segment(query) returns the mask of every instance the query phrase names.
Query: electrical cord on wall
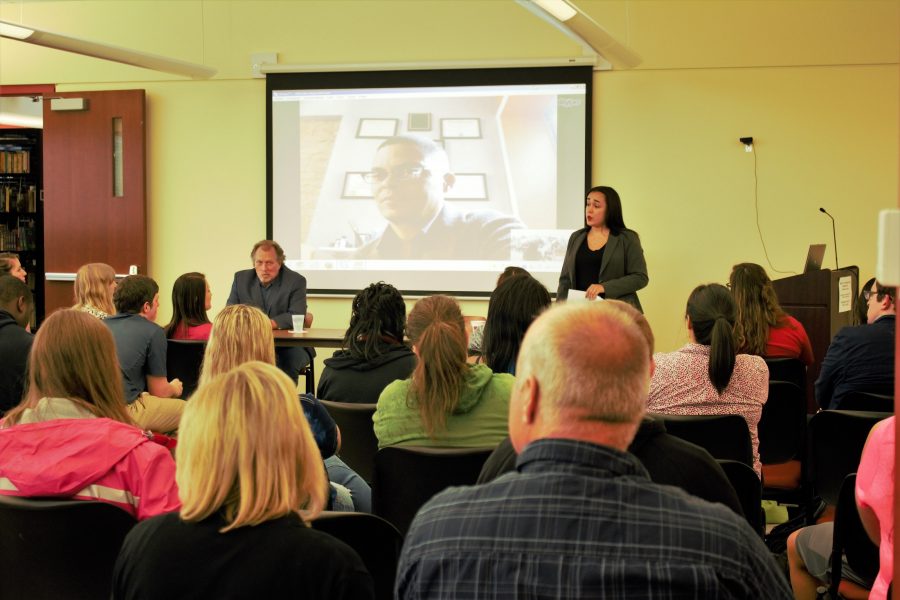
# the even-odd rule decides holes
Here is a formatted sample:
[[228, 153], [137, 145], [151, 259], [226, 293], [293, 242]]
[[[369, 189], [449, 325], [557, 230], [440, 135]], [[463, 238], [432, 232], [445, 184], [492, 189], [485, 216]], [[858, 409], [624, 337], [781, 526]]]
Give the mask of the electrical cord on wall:
[[754, 158], [754, 203], [756, 224], [765, 257], [771, 271], [784, 274], [798, 274], [794, 271], [786, 271], [775, 268], [768, 254], [762, 231], [760, 224], [759, 201], [758, 194], [758, 172], [757, 154], [755, 149], [752, 144], [752, 138], [741, 138], [740, 141], [750, 148]]

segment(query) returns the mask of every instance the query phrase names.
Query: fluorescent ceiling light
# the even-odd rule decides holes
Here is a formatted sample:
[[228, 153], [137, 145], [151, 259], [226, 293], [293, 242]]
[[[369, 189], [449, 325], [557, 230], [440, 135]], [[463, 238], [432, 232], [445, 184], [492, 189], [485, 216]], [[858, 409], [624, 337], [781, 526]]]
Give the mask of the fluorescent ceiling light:
[[28, 43], [144, 68], [199, 79], [206, 79], [215, 75], [216, 70], [206, 66], [157, 55], [86, 40], [0, 21], [0, 36]]
[[564, 22], [569, 20], [577, 14], [577, 10], [572, 7], [569, 3], [564, 0], [532, 0], [544, 10], [560, 21]]

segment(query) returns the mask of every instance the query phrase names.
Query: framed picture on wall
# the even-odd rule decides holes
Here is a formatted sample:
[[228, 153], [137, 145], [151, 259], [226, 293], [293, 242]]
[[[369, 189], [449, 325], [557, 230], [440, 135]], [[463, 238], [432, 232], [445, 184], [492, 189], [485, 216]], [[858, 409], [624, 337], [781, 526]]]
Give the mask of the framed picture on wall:
[[432, 117], [431, 113], [409, 113], [408, 116], [407, 131], [430, 131], [432, 128]]
[[371, 184], [367, 183], [364, 179], [365, 172], [347, 172], [345, 174], [341, 197], [344, 199], [370, 199], [373, 197]]
[[397, 135], [399, 123], [399, 119], [387, 118], [364, 118], [359, 120], [356, 138], [377, 138], [375, 139], [389, 138]]
[[441, 137], [449, 139], [481, 139], [480, 118], [446, 118], [441, 120]]
[[455, 173], [455, 183], [445, 195], [445, 199], [450, 200], [488, 200], [488, 194], [486, 182], [486, 175], [483, 173]]

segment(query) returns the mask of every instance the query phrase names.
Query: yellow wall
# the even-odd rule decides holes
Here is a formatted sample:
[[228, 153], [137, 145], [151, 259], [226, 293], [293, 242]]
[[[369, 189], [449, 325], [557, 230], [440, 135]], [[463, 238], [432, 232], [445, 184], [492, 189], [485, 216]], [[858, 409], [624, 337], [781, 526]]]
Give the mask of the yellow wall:
[[[579, 5], [645, 58], [637, 70], [597, 72], [594, 113], [594, 181], [615, 186], [623, 195], [626, 223], [641, 233], [650, 269], [650, 285], [641, 296], [663, 351], [684, 342], [681, 314], [689, 290], [702, 281], [724, 281], [733, 262], [752, 261], [768, 266], [755, 228], [753, 154], [746, 154], [736, 138], [750, 134], [757, 142], [760, 226], [775, 269], [798, 271], [809, 243], [829, 242], [826, 266], [833, 266], [830, 223], [816, 208], [825, 206], [837, 217], [841, 263], [858, 264], [865, 279], [874, 271], [877, 210], [897, 204], [899, 4], [896, 0], [774, 1], [579, 1]], [[61, 91], [144, 88], [148, 96], [148, 183], [151, 273], [166, 291], [180, 273], [196, 269], [208, 273], [214, 295], [214, 312], [224, 304], [233, 271], [247, 266], [250, 245], [265, 234], [265, 82], [250, 78], [250, 53], [276, 50], [282, 63], [310, 64], [383, 61], [508, 59], [578, 56], [580, 47], [509, 0], [419, 2], [198, 0], [105, 2], [0, 0], [1, 19], [214, 66], [220, 73], [210, 81], [194, 81], [8, 41], [0, 41], [0, 84], [57, 83]], [[309, 302], [320, 327], [345, 327], [349, 312], [347, 300], [313, 299]], [[466, 313], [486, 314], [485, 302], [466, 301]], [[170, 315], [164, 302], [160, 321]]]

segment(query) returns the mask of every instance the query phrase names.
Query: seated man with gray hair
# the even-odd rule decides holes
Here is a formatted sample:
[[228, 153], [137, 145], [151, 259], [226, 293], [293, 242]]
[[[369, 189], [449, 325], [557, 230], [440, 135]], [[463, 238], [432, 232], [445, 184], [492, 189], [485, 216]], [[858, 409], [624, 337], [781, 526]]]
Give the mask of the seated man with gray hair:
[[534, 322], [524, 338], [517, 364], [517, 379], [510, 402], [509, 430], [518, 455], [517, 470], [484, 485], [449, 489], [432, 498], [417, 514], [404, 544], [395, 587], [398, 598], [600, 598], [690, 597], [695, 598], [791, 598], [790, 587], [763, 543], [743, 519], [724, 506], [694, 498], [679, 489], [652, 483], [638, 460], [626, 452], [644, 414], [650, 377], [650, 356], [647, 342], [633, 320], [621, 311], [601, 303], [570, 303], [549, 309]]

